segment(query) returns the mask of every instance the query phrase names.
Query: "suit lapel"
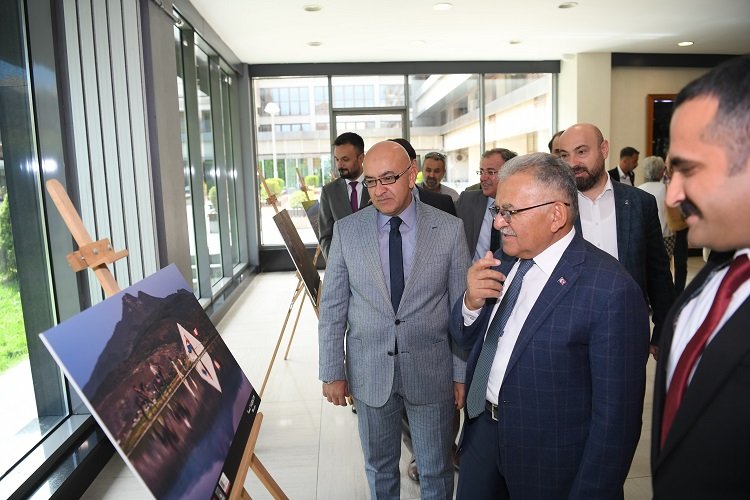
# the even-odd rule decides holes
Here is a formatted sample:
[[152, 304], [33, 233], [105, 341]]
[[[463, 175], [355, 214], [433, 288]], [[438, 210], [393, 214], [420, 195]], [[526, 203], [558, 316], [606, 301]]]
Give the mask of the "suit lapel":
[[631, 200], [627, 192], [619, 182], [613, 182], [613, 191], [615, 204], [617, 240], [617, 245], [619, 260], [624, 263], [624, 257], [629, 255], [629, 238], [631, 222], [631, 211], [633, 200]]
[[412, 268], [405, 284], [402, 302], [403, 303], [405, 298], [413, 296], [417, 281], [422, 274], [427, 272], [426, 267], [432, 260], [432, 255], [435, 250], [434, 240], [431, 236], [437, 227], [436, 222], [423, 203], [415, 199], [417, 216], [416, 239], [412, 263]]
[[334, 198], [340, 201], [340, 207], [342, 212], [348, 214], [352, 214], [350, 199], [347, 189], [347, 181], [342, 178], [338, 178], [338, 185], [336, 186], [337, 194]]
[[580, 274], [580, 265], [585, 259], [585, 243], [581, 235], [577, 233], [564, 253], [531, 310], [520, 332], [512, 353], [505, 374], [506, 378], [520, 357], [529, 342], [541, 325], [554, 310], [557, 305], [568, 292], [572, 290]]
[[360, 205], [359, 204], [360, 209], [367, 206], [370, 202], [369, 190], [363, 185], [362, 189], [363, 189], [361, 198]]
[[475, 197], [476, 201], [473, 205], [472, 210], [473, 214], [472, 221], [474, 225], [473, 240], [473, 248], [470, 248], [471, 255], [474, 256], [480, 235], [482, 226], [484, 221], [485, 211], [487, 203], [487, 197], [480, 191], [478, 196]]
[[373, 285], [381, 292], [386, 303], [390, 306], [390, 295], [386, 284], [379, 252], [379, 229], [377, 225], [377, 212], [374, 206], [362, 210], [369, 210], [365, 215], [363, 224], [361, 226], [360, 234], [361, 234], [359, 250], [363, 265], [369, 270], [368, 273], [372, 280]]

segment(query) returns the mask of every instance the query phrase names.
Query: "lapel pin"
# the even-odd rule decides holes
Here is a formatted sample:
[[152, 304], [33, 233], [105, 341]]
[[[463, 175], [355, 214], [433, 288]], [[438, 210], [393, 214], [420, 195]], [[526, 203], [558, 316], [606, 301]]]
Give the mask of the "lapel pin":
[[567, 282], [565, 278], [564, 277], [560, 277], [558, 280], [558, 283], [561, 285], [565, 285]]

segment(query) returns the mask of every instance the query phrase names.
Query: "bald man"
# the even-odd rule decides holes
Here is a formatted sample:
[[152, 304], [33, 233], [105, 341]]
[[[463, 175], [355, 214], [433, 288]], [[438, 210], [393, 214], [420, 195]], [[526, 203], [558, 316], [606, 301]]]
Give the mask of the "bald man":
[[405, 410], [408, 416], [420, 475], [421, 498], [450, 499], [453, 494], [452, 452], [454, 408], [463, 406], [465, 361], [451, 343], [448, 325], [451, 305], [461, 297], [470, 260], [461, 220], [416, 200], [412, 193], [417, 174], [404, 148], [393, 141], [377, 143], [367, 152], [364, 164], [364, 181], [373, 204], [335, 223], [326, 271], [326, 281], [320, 305], [319, 339], [320, 379], [323, 383], [323, 394], [332, 404], [345, 406], [347, 393], [355, 399], [366, 474], [372, 498], [398, 498], [400, 491], [401, 414]]
[[664, 320], [675, 298], [669, 260], [663, 240], [655, 198], [648, 193], [621, 182], [613, 182], [605, 169], [605, 160], [609, 153], [609, 144], [597, 127], [586, 122], [569, 127], [560, 137], [560, 156], [573, 170], [578, 191], [579, 215], [576, 226], [587, 240], [618, 259], [639, 285], [653, 312], [652, 317], [654, 325], [650, 349], [654, 357], [658, 355], [658, 341]]

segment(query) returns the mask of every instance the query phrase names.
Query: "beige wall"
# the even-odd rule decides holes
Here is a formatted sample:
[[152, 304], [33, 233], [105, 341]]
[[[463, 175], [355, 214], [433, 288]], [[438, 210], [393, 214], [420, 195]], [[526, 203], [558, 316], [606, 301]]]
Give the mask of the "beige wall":
[[[610, 155], [608, 169], [619, 161], [619, 150], [626, 146], [632, 146], [641, 152], [640, 159], [645, 158], [647, 149], [646, 138], [647, 129], [646, 122], [646, 114], [647, 94], [668, 94], [677, 93], [684, 85], [708, 71], [702, 68], [614, 68], [611, 72], [611, 132], [608, 138], [610, 142]], [[636, 168], [636, 186], [644, 181], [641, 169]]]

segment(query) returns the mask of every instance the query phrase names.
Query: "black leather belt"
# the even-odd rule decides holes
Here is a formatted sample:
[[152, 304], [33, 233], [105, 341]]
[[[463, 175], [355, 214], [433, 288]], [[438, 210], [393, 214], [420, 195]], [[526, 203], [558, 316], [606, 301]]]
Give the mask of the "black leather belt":
[[498, 411], [498, 405], [492, 403], [488, 401], [486, 401], [485, 409], [489, 413], [491, 417], [494, 421], [498, 421], [499, 420]]

